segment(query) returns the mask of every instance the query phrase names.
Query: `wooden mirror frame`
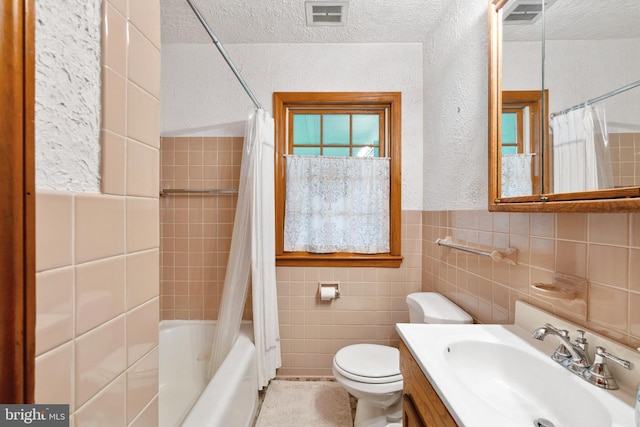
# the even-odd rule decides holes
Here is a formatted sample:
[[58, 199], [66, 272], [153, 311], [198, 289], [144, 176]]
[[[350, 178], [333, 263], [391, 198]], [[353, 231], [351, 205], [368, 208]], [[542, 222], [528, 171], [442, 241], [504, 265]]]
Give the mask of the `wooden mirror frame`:
[[488, 85], [488, 118], [489, 122], [488, 127], [489, 144], [488, 151], [488, 181], [489, 185], [488, 194], [488, 210], [494, 212], [613, 212], [636, 211], [640, 210], [640, 187], [627, 187], [623, 188], [571, 193], [546, 193], [529, 196], [505, 198], [501, 197], [500, 166], [500, 146], [502, 103], [502, 26], [499, 11], [506, 5], [509, 0], [488, 0], [489, 4], [488, 9], [488, 74], [489, 78]]

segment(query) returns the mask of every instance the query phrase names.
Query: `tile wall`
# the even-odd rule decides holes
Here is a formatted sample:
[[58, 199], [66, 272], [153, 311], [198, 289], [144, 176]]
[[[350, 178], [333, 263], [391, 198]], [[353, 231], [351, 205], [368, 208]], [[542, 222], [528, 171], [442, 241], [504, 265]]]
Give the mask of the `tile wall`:
[[[405, 299], [407, 294], [420, 291], [422, 230], [420, 226], [421, 211], [402, 211], [402, 252], [404, 260], [400, 268], [321, 268], [277, 267], [278, 302], [283, 366], [276, 372], [280, 376], [317, 376], [332, 377], [332, 360], [337, 350], [347, 345], [358, 343], [370, 343], [397, 346], [399, 339], [395, 331], [395, 324], [408, 321], [408, 311]], [[318, 281], [340, 280], [342, 296], [329, 303], [318, 300]]]
[[640, 185], [640, 133], [609, 133], [609, 143], [612, 168], [614, 180], [614, 186], [629, 186]]
[[[481, 211], [414, 212], [406, 210], [403, 214], [403, 252], [405, 259], [400, 269], [370, 269], [277, 267], [277, 281], [283, 366], [277, 373], [281, 376], [331, 376], [331, 359], [339, 348], [352, 343], [369, 342], [394, 345], [398, 343], [393, 324], [409, 320], [405, 300], [406, 294], [422, 289], [439, 291], [457, 303], [481, 323], [509, 323], [513, 321], [515, 300], [522, 299], [593, 329], [627, 345], [640, 346], [640, 266], [640, 214], [563, 214], [492, 213]], [[236, 196], [168, 196], [161, 199], [161, 319], [216, 319], [223, 285], [236, 201]], [[161, 144], [162, 188], [237, 188], [242, 138], [163, 138]], [[553, 300], [530, 290], [530, 284], [552, 282], [554, 271], [589, 279], [588, 288], [573, 302]], [[448, 235], [481, 248], [513, 247], [518, 249], [518, 264], [514, 266], [455, 251], [445, 252], [433, 242]], [[337, 280], [341, 281], [342, 297], [328, 304], [318, 300], [317, 287], [320, 280]], [[252, 318], [249, 306], [245, 309], [244, 318]]]
[[[283, 367], [277, 373], [281, 376], [331, 376], [332, 357], [338, 349], [349, 344], [363, 342], [397, 345], [398, 339], [394, 329], [395, 323], [409, 320], [405, 300], [406, 294], [420, 290], [421, 237], [420, 212], [405, 211], [402, 218], [404, 263], [400, 269], [369, 268], [363, 269], [277, 267], [277, 281]], [[233, 224], [237, 196], [170, 196], [161, 197], [161, 319], [217, 319]], [[162, 137], [161, 142], [161, 188], [237, 188], [239, 176], [243, 138], [215, 137]], [[318, 281], [340, 280], [342, 296], [329, 304], [318, 299]], [[244, 315], [245, 320], [251, 318], [251, 308], [248, 302]]]
[[[401, 269], [347, 269], [278, 267], [277, 273], [283, 361], [282, 376], [331, 376], [331, 360], [338, 348], [356, 342], [398, 343], [392, 325], [407, 318], [405, 295], [420, 289], [420, 212], [403, 212], [403, 250], [405, 261]], [[162, 197], [161, 204], [161, 319], [217, 319], [233, 224], [236, 196], [173, 196]], [[243, 138], [165, 138], [161, 140], [162, 188], [237, 188]], [[320, 302], [317, 294], [318, 280], [340, 280], [342, 297], [331, 303]], [[243, 318], [251, 319], [250, 303]]]
[[[513, 321], [515, 299], [522, 299], [600, 332], [622, 343], [634, 346], [640, 345], [640, 266], [640, 214], [563, 214], [492, 213], [481, 211], [414, 212], [406, 210], [403, 214], [403, 252], [405, 259], [400, 269], [370, 269], [277, 267], [277, 273], [283, 366], [277, 373], [281, 376], [331, 376], [331, 359], [339, 348], [352, 343], [369, 342], [394, 345], [398, 343], [393, 324], [408, 320], [405, 295], [418, 290], [436, 290], [448, 296], [481, 323], [508, 323]], [[161, 319], [216, 319], [223, 284], [236, 196], [169, 196], [161, 200], [162, 244]], [[162, 138], [162, 188], [237, 188], [242, 138]], [[551, 282], [555, 271], [589, 279], [588, 289], [579, 295], [579, 301], [566, 302], [550, 299], [530, 290], [529, 284]], [[511, 266], [455, 251], [445, 252], [433, 242], [448, 235], [479, 247], [513, 247], [518, 249], [518, 265]], [[318, 300], [317, 287], [320, 280], [337, 280], [341, 281], [342, 297], [328, 304]], [[245, 309], [245, 318], [251, 318], [250, 309]]]
[[[162, 197], [160, 202], [161, 246], [160, 274], [161, 286], [160, 319], [217, 319], [231, 240], [237, 195], [221, 194], [215, 195], [181, 195], [169, 194]], [[243, 137], [162, 137], [161, 142], [161, 189], [238, 189]]]
[[[446, 211], [442, 212], [423, 212], [422, 289], [439, 291], [462, 307], [480, 323], [512, 323], [514, 316], [514, 301], [520, 299], [548, 310], [632, 347], [640, 346], [640, 213], [597, 214], [575, 213], [491, 213], [483, 211]], [[541, 296], [530, 288], [531, 283], [550, 283], [555, 271], [588, 279], [588, 288], [576, 301], [566, 302]], [[483, 248], [500, 247], [518, 248], [518, 264], [514, 266], [493, 262], [486, 258], [454, 251], [448, 252], [435, 244], [435, 239], [451, 235], [455, 240]]]
[[62, 403], [70, 405], [72, 426], [104, 425], [142, 427], [158, 425], [158, 406], [159, 220], [158, 186], [159, 180], [160, 15], [159, 1], [137, 2], [122, 0], [107, 0], [103, 2], [102, 73], [103, 81], [101, 194], [38, 191], [36, 202], [36, 292], [37, 296], [36, 347], [36, 403]]

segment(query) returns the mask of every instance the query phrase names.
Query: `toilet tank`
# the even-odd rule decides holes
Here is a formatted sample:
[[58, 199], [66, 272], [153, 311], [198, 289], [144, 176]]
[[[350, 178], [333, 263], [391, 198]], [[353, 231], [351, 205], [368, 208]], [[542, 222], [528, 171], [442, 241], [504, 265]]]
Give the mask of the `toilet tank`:
[[406, 298], [409, 310], [410, 323], [448, 324], [459, 324], [472, 323], [473, 321], [470, 315], [441, 294], [432, 292], [419, 292], [410, 294]]

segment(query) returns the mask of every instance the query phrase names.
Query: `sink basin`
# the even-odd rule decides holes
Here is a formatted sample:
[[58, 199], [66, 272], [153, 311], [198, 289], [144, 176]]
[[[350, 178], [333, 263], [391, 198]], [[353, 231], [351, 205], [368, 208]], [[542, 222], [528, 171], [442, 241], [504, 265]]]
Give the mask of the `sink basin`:
[[550, 421], [556, 426], [568, 426], [595, 427], [610, 426], [612, 422], [607, 410], [583, 385], [576, 382], [582, 380], [567, 372], [563, 372], [559, 366], [552, 366], [534, 355], [519, 348], [494, 342], [478, 341], [458, 341], [450, 344], [445, 351], [445, 360], [457, 380], [487, 405], [491, 406], [494, 410], [506, 416], [522, 418], [526, 424], [527, 419], [533, 426], [533, 421], [540, 418]]
[[[398, 324], [395, 328], [459, 426], [470, 427], [515, 427], [550, 426], [561, 427], [628, 427], [634, 425], [634, 412], [627, 396], [620, 390], [612, 391], [598, 388], [581, 379], [553, 361], [549, 357], [556, 342], [541, 343], [529, 337], [531, 332], [514, 325], [454, 325]], [[541, 349], [541, 344], [552, 345], [552, 350]]]

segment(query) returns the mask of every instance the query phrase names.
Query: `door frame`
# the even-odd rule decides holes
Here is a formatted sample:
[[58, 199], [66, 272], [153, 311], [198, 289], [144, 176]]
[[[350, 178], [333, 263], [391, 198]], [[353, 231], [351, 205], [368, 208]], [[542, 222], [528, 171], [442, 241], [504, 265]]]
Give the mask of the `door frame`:
[[0, 96], [5, 108], [0, 117], [0, 160], [0, 186], [2, 190], [0, 206], [0, 293], [2, 300], [0, 307], [0, 364], [2, 375], [0, 383], [0, 403], [34, 403], [35, 373], [35, 180], [34, 131], [35, 103], [34, 98], [35, 76], [35, 0], [6, 0], [0, 3]]

